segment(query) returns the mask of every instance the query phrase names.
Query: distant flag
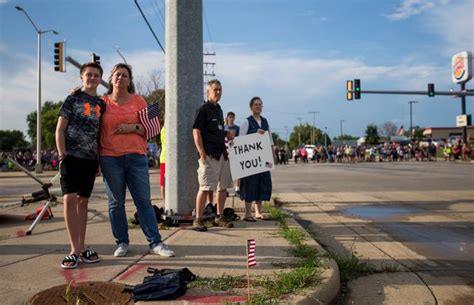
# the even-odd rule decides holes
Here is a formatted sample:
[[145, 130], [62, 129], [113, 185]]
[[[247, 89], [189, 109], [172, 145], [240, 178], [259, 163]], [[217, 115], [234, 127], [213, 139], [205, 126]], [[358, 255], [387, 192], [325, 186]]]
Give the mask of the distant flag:
[[141, 110], [138, 112], [139, 116], [140, 123], [144, 126], [146, 133], [147, 140], [159, 134], [160, 132], [160, 125], [158, 116], [159, 114], [159, 107], [158, 103], [154, 103]]
[[254, 239], [249, 239], [251, 240], [247, 240], [248, 261], [248, 266], [251, 267], [256, 266], [255, 252], [255, 248], [256, 244]]
[[404, 128], [402, 124], [401, 127], [398, 129], [397, 134], [399, 136], [403, 136], [405, 131], [404, 132]]

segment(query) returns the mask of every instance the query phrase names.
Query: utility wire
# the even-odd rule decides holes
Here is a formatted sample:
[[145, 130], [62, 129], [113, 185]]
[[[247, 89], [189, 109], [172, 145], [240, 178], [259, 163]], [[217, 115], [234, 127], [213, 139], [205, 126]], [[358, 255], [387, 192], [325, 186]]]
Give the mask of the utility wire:
[[134, 0], [135, 3], [141, 14], [149, 28], [158, 44], [165, 55], [165, 51], [163, 47], [158, 38], [154, 32], [148, 21], [141, 8], [139, 4], [138, 5], [138, 0]]
[[162, 12], [161, 6], [158, 3], [159, 0], [155, 1], [153, 0], [152, 3], [153, 8], [157, 17], [158, 23], [163, 31], [164, 33], [165, 31], [165, 23], [164, 18]]
[[213, 50], [213, 55], [215, 55], [214, 43], [213, 42], [212, 37], [209, 26], [207, 20], [205, 11], [203, 8], [203, 14], [206, 27], [209, 37], [210, 42]]

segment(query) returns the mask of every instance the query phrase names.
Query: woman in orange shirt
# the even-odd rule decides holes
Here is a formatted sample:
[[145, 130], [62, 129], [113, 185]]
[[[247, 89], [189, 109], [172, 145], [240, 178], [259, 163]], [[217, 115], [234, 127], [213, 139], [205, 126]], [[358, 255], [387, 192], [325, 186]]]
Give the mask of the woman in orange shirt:
[[147, 154], [147, 141], [144, 127], [139, 123], [138, 112], [148, 106], [141, 96], [134, 94], [135, 90], [131, 67], [121, 63], [114, 66], [109, 77], [109, 90], [103, 98], [107, 106], [107, 110], [102, 118], [99, 154], [100, 158], [100, 164], [104, 179], [109, 200], [109, 215], [113, 234], [118, 246], [114, 253], [115, 256], [124, 256], [128, 253], [129, 240], [127, 219], [125, 209], [125, 196], [127, 186], [131, 194], [138, 213], [141, 227], [149, 243], [151, 253], [169, 257], [175, 253], [162, 242], [158, 229], [157, 221], [151, 202]]

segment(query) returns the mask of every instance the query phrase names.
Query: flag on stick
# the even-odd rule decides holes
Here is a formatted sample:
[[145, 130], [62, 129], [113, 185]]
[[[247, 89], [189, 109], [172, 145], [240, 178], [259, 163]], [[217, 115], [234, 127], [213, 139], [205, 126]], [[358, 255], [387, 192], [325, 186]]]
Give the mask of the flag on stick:
[[158, 103], [154, 103], [141, 110], [138, 112], [139, 116], [139, 120], [142, 125], [144, 126], [146, 133], [147, 140], [159, 134], [160, 132], [160, 125], [158, 116], [159, 114], [159, 107]]
[[249, 240], [247, 240], [248, 261], [248, 266], [251, 267], [256, 266], [255, 251], [255, 240], [253, 239]]

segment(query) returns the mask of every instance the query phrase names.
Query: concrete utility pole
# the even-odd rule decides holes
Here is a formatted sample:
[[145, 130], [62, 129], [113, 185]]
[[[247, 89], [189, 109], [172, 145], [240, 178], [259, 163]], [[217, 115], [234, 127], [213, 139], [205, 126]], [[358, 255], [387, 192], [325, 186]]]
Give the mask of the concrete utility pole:
[[166, 94], [165, 102], [166, 106], [165, 120], [166, 134], [166, 180], [165, 189], [166, 195], [165, 210], [172, 211], [181, 215], [190, 215], [195, 206], [195, 197], [198, 189], [197, 172], [198, 160], [192, 136], [192, 127], [194, 119], [195, 111], [203, 102], [203, 45], [202, 0], [166, 0], [166, 80], [165, 84]]
[[410, 140], [413, 140], [413, 131], [412, 114], [412, 104], [417, 103], [419, 102], [417, 101], [409, 101], [410, 107]]

